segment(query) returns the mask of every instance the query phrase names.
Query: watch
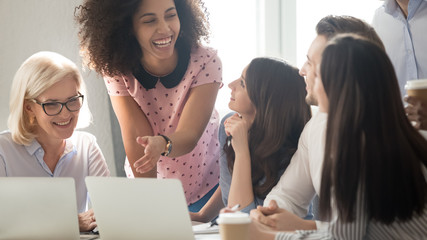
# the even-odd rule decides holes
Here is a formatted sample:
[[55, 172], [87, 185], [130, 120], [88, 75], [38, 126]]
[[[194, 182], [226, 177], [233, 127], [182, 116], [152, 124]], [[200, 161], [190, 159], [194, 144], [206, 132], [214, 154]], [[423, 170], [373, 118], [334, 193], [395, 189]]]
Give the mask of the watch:
[[160, 154], [163, 156], [168, 156], [172, 150], [172, 141], [166, 136], [159, 134], [159, 136], [163, 137], [165, 139], [166, 143], [165, 151], [162, 153]]

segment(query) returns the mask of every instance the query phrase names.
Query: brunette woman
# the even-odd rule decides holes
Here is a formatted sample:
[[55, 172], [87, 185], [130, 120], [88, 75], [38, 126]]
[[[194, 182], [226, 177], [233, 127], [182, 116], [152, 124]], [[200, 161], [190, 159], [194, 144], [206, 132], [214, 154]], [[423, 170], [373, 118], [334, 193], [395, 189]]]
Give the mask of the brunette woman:
[[310, 108], [305, 101], [306, 93], [304, 79], [298, 73], [298, 69], [279, 59], [265, 58], [256, 58], [244, 69], [241, 76], [228, 85], [232, 89], [229, 108], [237, 113], [225, 117], [219, 133], [220, 142], [223, 149], [220, 162], [220, 189], [215, 194], [217, 201], [212, 198], [211, 204], [207, 204], [198, 214], [192, 214], [192, 220], [206, 221], [216, 216], [223, 206], [234, 206], [239, 203], [241, 211], [248, 212], [258, 205], [262, 205], [265, 197], [276, 183], [290, 162], [292, 156], [296, 150], [299, 137], [304, 126], [311, 116]]
[[424, 239], [427, 235], [427, 171], [427, 142], [413, 127], [406, 116], [401, 99], [398, 82], [392, 64], [384, 50], [375, 43], [355, 35], [342, 35], [332, 40], [323, 52], [321, 65], [318, 69], [314, 87], [319, 105], [319, 111], [328, 113], [325, 151], [322, 175], [319, 206], [321, 217], [329, 220], [329, 227], [316, 231], [299, 231], [295, 233], [276, 233], [266, 228], [255, 221], [252, 225], [252, 239]]

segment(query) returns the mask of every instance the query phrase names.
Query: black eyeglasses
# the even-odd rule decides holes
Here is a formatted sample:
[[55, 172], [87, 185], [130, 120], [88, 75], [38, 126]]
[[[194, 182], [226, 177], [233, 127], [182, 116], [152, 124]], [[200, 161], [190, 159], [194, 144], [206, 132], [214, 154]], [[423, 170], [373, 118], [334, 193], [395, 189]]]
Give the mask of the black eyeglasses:
[[45, 113], [49, 116], [54, 116], [60, 114], [64, 106], [71, 112], [75, 112], [81, 109], [82, 105], [83, 105], [84, 95], [78, 94], [80, 95], [70, 98], [68, 101], [64, 102], [48, 102], [42, 103], [35, 99], [33, 99], [34, 102], [42, 106], [43, 109]]

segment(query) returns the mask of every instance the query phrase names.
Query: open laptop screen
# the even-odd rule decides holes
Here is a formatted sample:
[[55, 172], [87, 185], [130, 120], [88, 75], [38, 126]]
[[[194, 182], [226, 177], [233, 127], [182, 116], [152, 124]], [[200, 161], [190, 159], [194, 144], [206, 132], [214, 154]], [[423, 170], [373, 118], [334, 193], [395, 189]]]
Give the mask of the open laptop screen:
[[76, 196], [74, 179], [70, 178], [18, 177], [7, 177], [5, 178], [0, 178], [0, 239], [80, 239], [78, 223]]
[[112, 177], [108, 178], [102, 177], [86, 177], [86, 182], [93, 207], [101, 239], [103, 240], [130, 239], [186, 239], [194, 239], [192, 227], [184, 194], [182, 185], [180, 181], [176, 179], [162, 179], [142, 178], [132, 179]]

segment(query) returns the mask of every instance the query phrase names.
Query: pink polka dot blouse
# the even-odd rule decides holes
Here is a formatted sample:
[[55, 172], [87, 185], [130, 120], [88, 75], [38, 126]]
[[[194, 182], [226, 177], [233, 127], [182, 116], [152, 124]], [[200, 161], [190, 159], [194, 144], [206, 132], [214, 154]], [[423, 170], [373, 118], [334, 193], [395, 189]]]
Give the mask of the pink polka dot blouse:
[[[155, 135], [159, 134], [168, 135], [174, 132], [179, 122], [182, 111], [187, 100], [191, 88], [210, 83], [217, 82], [222, 82], [222, 64], [215, 50], [205, 47], [197, 47], [192, 50], [190, 57], [190, 61], [185, 74], [181, 82], [176, 86], [172, 88], [165, 88], [159, 80], [153, 89], [146, 90], [132, 74], [104, 78], [109, 95], [114, 96], [132, 96], [146, 116], [150, 123]], [[196, 202], [201, 198], [218, 183], [219, 177], [219, 154], [220, 150], [218, 138], [219, 114], [214, 110], [204, 132], [193, 151], [185, 155], [173, 158], [161, 156], [157, 165], [158, 172], [157, 178], [173, 178], [180, 179], [183, 185], [187, 202], [189, 204]], [[128, 161], [126, 159], [125, 168], [127, 176], [131, 178], [134, 177]]]

